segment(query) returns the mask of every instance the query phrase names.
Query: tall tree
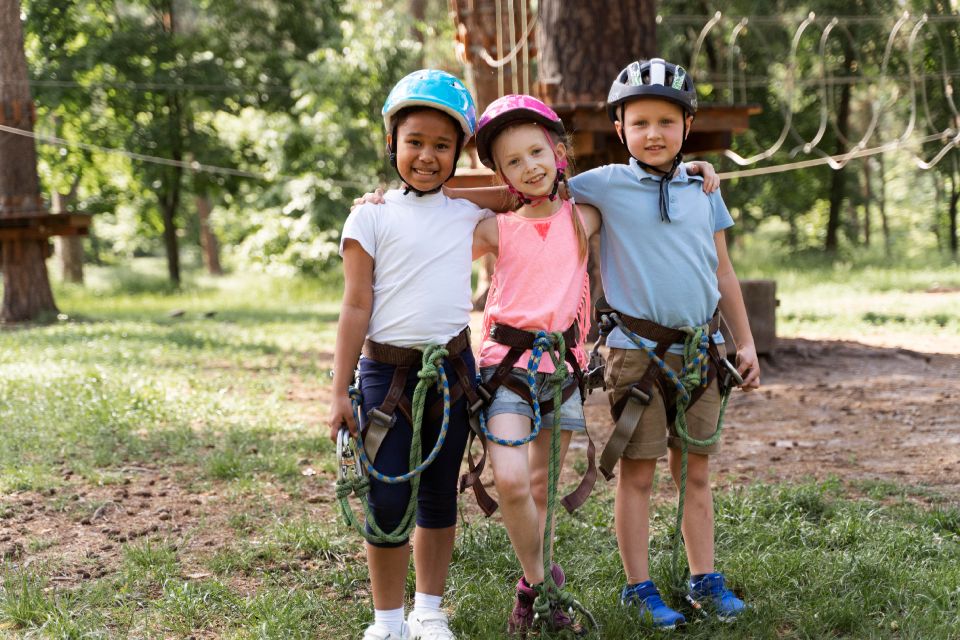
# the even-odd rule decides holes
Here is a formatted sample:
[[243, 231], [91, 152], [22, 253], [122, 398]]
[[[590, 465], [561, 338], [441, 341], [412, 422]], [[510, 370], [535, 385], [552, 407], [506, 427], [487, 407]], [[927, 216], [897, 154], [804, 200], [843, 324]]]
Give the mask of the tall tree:
[[[50, 286], [45, 259], [49, 251], [48, 239], [23, 238], [2, 242], [2, 265], [4, 289], [3, 302], [0, 317], [4, 322], [33, 320], [45, 314], [56, 313], [57, 309]], [[21, 23], [20, 4], [18, 0], [0, 0], [0, 123], [29, 132], [33, 131], [34, 111], [29, 88]], [[32, 138], [0, 131], [0, 218], [22, 218], [46, 213], [40, 194], [35, 146]]]

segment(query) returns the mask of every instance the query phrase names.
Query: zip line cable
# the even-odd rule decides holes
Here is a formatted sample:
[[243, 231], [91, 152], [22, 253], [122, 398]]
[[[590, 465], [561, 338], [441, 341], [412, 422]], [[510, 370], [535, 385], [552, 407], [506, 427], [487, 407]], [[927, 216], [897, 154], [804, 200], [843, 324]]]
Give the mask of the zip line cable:
[[[179, 160], [144, 154], [122, 149], [69, 140], [55, 136], [41, 134], [5, 125], [0, 125], [0, 132], [31, 138], [37, 142], [56, 146], [80, 149], [124, 156], [130, 159], [148, 163], [185, 169], [193, 172], [225, 175], [267, 182], [288, 182], [304, 178], [288, 174], [256, 172], [207, 164], [194, 161]], [[369, 188], [370, 184], [334, 179], [322, 179], [334, 185], [354, 187], [362, 189]]]

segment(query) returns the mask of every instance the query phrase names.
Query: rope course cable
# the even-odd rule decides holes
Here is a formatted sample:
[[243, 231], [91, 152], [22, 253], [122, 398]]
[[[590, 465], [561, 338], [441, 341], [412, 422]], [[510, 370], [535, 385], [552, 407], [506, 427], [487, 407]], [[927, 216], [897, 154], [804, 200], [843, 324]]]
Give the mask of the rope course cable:
[[[750, 156], [727, 149], [723, 155], [744, 169], [780, 156], [789, 137], [797, 141], [788, 156], [813, 155], [818, 158], [721, 173], [722, 178], [757, 176], [821, 165], [839, 170], [854, 159], [896, 150], [907, 152], [917, 169], [930, 170], [953, 148], [960, 145], [955, 124], [960, 117], [953, 96], [953, 84], [960, 71], [948, 69], [945, 42], [936, 25], [957, 25], [960, 15], [899, 14], [882, 16], [818, 16], [812, 11], [804, 16], [756, 16], [726, 17], [719, 11], [709, 16], [658, 16], [658, 24], [699, 28], [688, 65], [694, 71], [709, 40], [722, 40], [726, 50], [726, 77], [712, 73], [700, 81], [725, 90], [732, 104], [736, 97], [748, 104], [748, 89], [774, 87], [757, 100], [772, 104], [782, 112], [784, 122], [775, 141]], [[864, 127], [849, 141], [830, 110], [839, 86], [858, 86], [858, 99], [866, 108]], [[782, 74], [769, 74], [776, 66], [765, 61], [741, 43], [749, 31], [766, 50], [772, 43], [765, 32], [785, 35], [793, 31]], [[873, 32], [886, 33], [884, 48], [863, 47], [853, 35], [854, 25], [874, 25]], [[910, 111], [903, 117], [904, 127], [892, 140], [879, 125], [898, 104]], [[936, 126], [928, 85], [931, 80], [941, 85], [935, 95], [942, 98], [951, 118], [942, 126]], [[804, 122], [795, 116], [810, 107], [819, 110], [818, 128], [805, 134], [797, 129]], [[817, 147], [823, 142], [829, 127], [842, 145], [842, 153], [831, 154]], [[943, 145], [927, 157], [920, 156], [919, 146], [938, 141]], [[819, 31], [818, 44], [809, 46], [804, 42], [816, 26]], [[798, 63], [799, 50], [813, 52], [813, 62]], [[757, 64], [768, 66], [753, 75], [747, 70]], [[917, 60], [919, 41], [928, 44]], [[880, 44], [880, 35], [875, 33], [870, 42]], [[841, 44], [831, 46], [839, 30]], [[804, 87], [817, 87], [814, 93], [803, 93]], [[939, 48], [939, 65], [931, 62]], [[839, 62], [843, 75], [832, 73]], [[871, 51], [883, 54], [870, 61]], [[871, 74], [865, 70], [869, 65], [877, 70]]]
[[[182, 168], [193, 172], [217, 174], [269, 182], [286, 182], [303, 179], [303, 176], [275, 173], [256, 172], [190, 161], [178, 160], [134, 152], [129, 150], [92, 144], [34, 132], [5, 125], [0, 125], [0, 132], [31, 138], [40, 143], [69, 148], [75, 148], [109, 154], [121, 155], [130, 159], [160, 165]], [[370, 187], [369, 183], [327, 179], [322, 180], [333, 185], [366, 189]]]

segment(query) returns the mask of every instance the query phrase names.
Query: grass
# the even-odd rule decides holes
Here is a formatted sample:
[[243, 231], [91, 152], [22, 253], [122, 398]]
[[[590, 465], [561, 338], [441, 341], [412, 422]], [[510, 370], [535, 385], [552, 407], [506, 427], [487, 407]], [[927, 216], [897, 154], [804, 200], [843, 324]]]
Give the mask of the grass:
[[779, 258], [758, 246], [756, 241], [747, 241], [733, 257], [740, 279], [772, 279], [776, 281], [778, 298], [777, 335], [856, 340], [884, 339], [909, 346], [921, 334], [929, 344], [954, 340], [960, 333], [960, 264], [933, 256], [909, 263], [887, 260], [881, 257], [831, 261], [821, 255], [797, 256], [787, 259]]
[[[0, 558], [0, 637], [61, 638], [356, 638], [370, 619], [369, 585], [361, 543], [339, 523], [334, 503], [305, 500], [330, 487], [333, 451], [322, 422], [339, 295], [336, 283], [236, 275], [216, 280], [193, 275], [180, 292], [168, 288], [156, 261], [138, 261], [131, 267], [90, 270], [88, 288], [57, 285], [57, 300], [66, 320], [0, 332], [0, 528], [34, 509], [37, 519], [63, 517], [74, 523], [110, 509], [110, 497], [143, 468], [160, 469], [184, 494], [218, 498], [201, 516], [177, 534], [163, 529], [92, 552], [109, 560], [100, 573], [92, 571], [95, 557], [80, 561], [90, 578], [59, 582], [71, 560], [58, 557], [59, 533], [38, 527], [21, 539], [23, 555]], [[752, 610], [734, 626], [701, 621], [687, 627], [686, 638], [957, 638], [960, 628], [960, 509], [927, 490], [880, 481], [847, 483], [837, 481], [789, 486], [760, 485], [718, 493], [717, 558], [736, 590], [752, 604]], [[904, 269], [800, 262], [772, 267], [737, 259], [741, 276], [777, 278], [781, 335], [882, 333], [895, 339], [914, 331], [957, 334], [958, 294], [925, 293], [931, 288], [960, 286], [957, 266]], [[455, 630], [464, 639], [500, 638], [517, 570], [505, 533], [497, 521], [471, 520], [461, 527], [447, 597]], [[637, 637], [631, 618], [615, 604], [622, 577], [612, 527], [612, 493], [605, 485], [575, 517], [561, 516], [556, 553], [571, 577], [571, 589], [598, 618], [605, 638]], [[652, 569], [657, 581], [668, 582], [673, 505], [660, 504], [653, 515]], [[319, 475], [303, 475], [307, 464]], [[15, 539], [0, 543], [1, 554]]]

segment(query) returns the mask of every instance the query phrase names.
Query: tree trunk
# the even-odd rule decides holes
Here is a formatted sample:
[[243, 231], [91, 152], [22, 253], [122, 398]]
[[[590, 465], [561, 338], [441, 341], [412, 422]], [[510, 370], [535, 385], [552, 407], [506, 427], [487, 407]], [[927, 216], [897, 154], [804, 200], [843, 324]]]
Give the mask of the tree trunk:
[[958, 231], [957, 227], [958, 221], [958, 200], [960, 200], [960, 189], [957, 185], [958, 175], [958, 163], [954, 157], [953, 166], [953, 171], [951, 171], [951, 193], [950, 204], [948, 212], [948, 235], [949, 233], [948, 242], [952, 258], [955, 262], [958, 257]]
[[[83, 284], [83, 261], [84, 257], [82, 236], [77, 235], [59, 236], [55, 241], [56, 251], [60, 258], [61, 270], [63, 280], [77, 284]], [[81, 177], [79, 170], [75, 175], [68, 193], [62, 193], [55, 190], [52, 194], [52, 212], [58, 214], [66, 213], [69, 205], [76, 197]]]
[[[49, 256], [50, 245], [47, 239], [19, 239], [2, 241], [3, 300], [0, 321], [6, 322], [29, 321], [57, 312], [48, 276], [45, 259]], [[20, 17], [20, 3], [16, 0], [0, 0], [0, 124], [32, 132], [35, 114], [29, 88]], [[34, 142], [30, 137], [0, 132], [0, 217], [21, 218], [46, 213], [40, 196]]]
[[[79, 284], [83, 284], [83, 241], [81, 236], [77, 235], [58, 236], [55, 241], [56, 251], [60, 259], [62, 277], [64, 281]], [[52, 212], [58, 214], [67, 212], [68, 203], [74, 199], [79, 181], [79, 174], [75, 179], [70, 192], [66, 194], [56, 191], [52, 192]]]
[[[835, 253], [838, 247], [838, 235], [840, 224], [840, 220], [845, 189], [845, 167], [838, 170], [833, 171], [831, 177], [830, 196], [830, 204], [825, 246], [826, 252]], [[850, 86], [846, 83], [842, 88], [837, 120], [838, 131], [846, 138], [849, 128]], [[838, 138], [835, 154], [844, 154], [847, 150], [844, 142]]]
[[219, 244], [217, 238], [210, 225], [209, 220], [212, 207], [209, 197], [205, 195], [198, 195], [195, 199], [199, 221], [200, 240], [204, 264], [209, 274], [217, 276], [224, 275], [219, 259]]
[[540, 0], [540, 20], [537, 31], [539, 51], [538, 58], [538, 71], [540, 86], [550, 103], [593, 103], [605, 101], [613, 78], [626, 65], [639, 58], [650, 57], [657, 52], [656, 29], [656, 3], [645, 0], [596, 0], [592, 2], [568, 2], [564, 0]]
[[864, 244], [868, 249], [871, 245], [871, 208], [872, 192], [870, 162], [869, 158], [863, 161], [864, 181], [863, 195], [864, 199], [864, 218], [863, 222], [864, 236]]
[[[173, 166], [165, 173], [166, 177], [158, 195], [163, 223], [163, 236], [170, 280], [178, 286], [181, 281], [176, 215], [180, 205], [183, 170], [180, 166]], [[166, 100], [172, 160], [183, 161], [183, 135], [181, 125], [183, 111], [179, 92], [169, 92]], [[174, 10], [176, 3], [170, 0], [163, 15], [163, 25], [172, 39], [178, 30], [177, 16]]]
[[886, 211], [886, 193], [885, 170], [885, 162], [882, 154], [878, 154], [877, 157], [879, 169], [880, 196], [879, 199], [879, 211], [881, 219], [881, 226], [883, 237], [885, 254], [888, 258], [891, 254], [891, 241], [888, 217]]
[[175, 217], [179, 207], [180, 195], [180, 177], [183, 171], [178, 167], [174, 167], [168, 172], [172, 176], [170, 182], [159, 195], [160, 206], [163, 223], [163, 236], [168, 268], [168, 274], [171, 281], [178, 285], [181, 281], [177, 228]]
[[[831, 177], [830, 198], [830, 205], [825, 246], [826, 252], [835, 253], [838, 247], [838, 236], [843, 199], [845, 194], [846, 169], [842, 168], [833, 172]], [[847, 151], [844, 140], [848, 138], [851, 106], [851, 84], [844, 84], [841, 89], [840, 100], [837, 115], [837, 128], [839, 132], [835, 154], [842, 154]], [[855, 55], [852, 46], [847, 40], [844, 46], [845, 67], [847, 72], [852, 75], [854, 71]]]

